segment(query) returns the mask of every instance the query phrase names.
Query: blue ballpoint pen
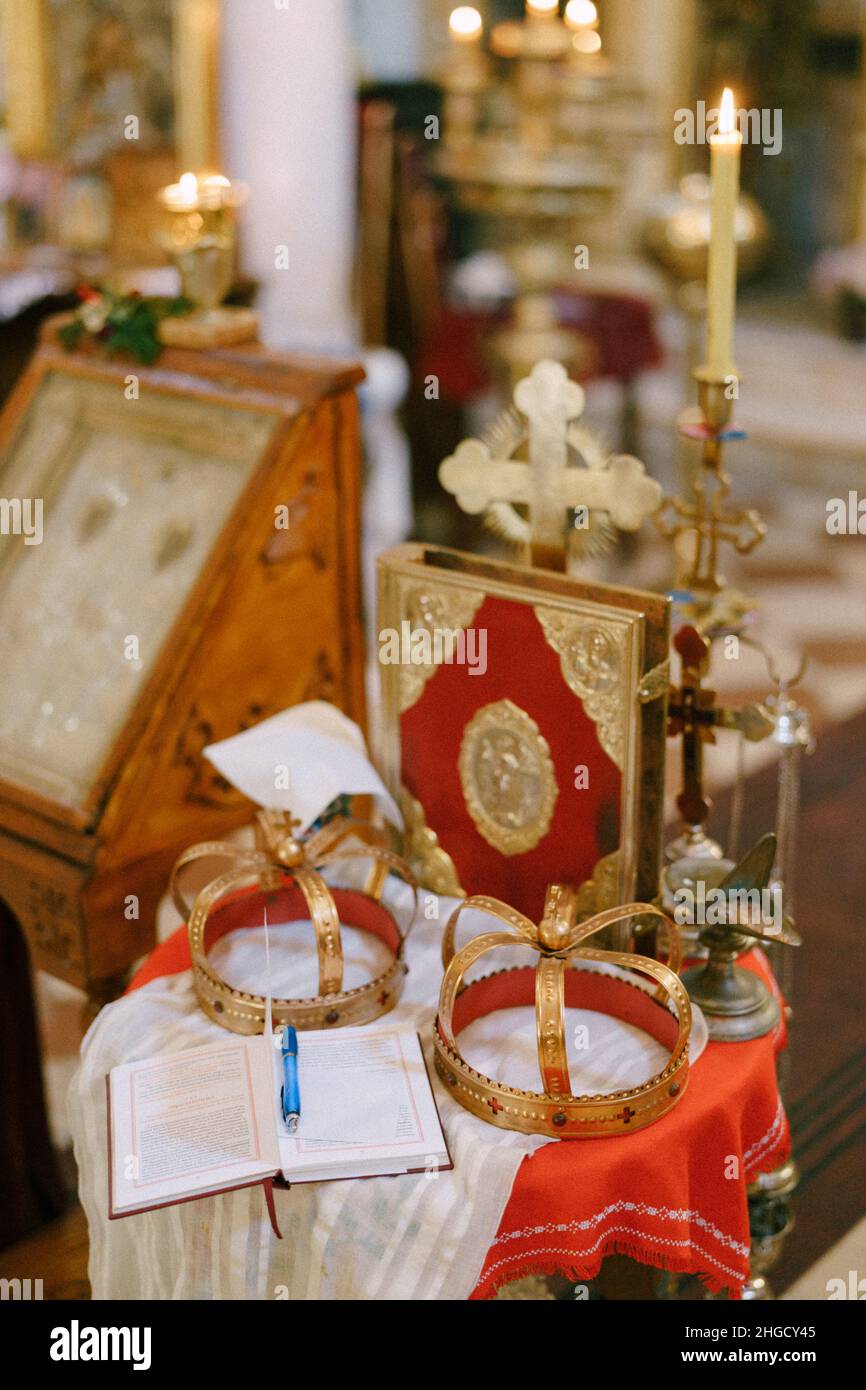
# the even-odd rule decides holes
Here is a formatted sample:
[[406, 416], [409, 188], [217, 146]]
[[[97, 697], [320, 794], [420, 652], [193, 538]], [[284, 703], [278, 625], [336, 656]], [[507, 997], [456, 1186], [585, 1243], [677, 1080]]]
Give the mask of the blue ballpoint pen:
[[283, 1115], [284, 1121], [290, 1133], [296, 1132], [300, 1115], [300, 1100], [298, 1076], [298, 1047], [296, 1029], [291, 1026], [285, 1026], [282, 1033], [281, 1049], [283, 1072], [283, 1083], [281, 1094]]

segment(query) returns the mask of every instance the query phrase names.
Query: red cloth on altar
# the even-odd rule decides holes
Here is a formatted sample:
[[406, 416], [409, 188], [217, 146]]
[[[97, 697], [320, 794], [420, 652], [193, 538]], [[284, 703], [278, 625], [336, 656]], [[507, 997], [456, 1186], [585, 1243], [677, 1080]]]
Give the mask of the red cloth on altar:
[[[629, 1136], [552, 1142], [524, 1159], [472, 1298], [489, 1298], [500, 1285], [529, 1274], [561, 1273], [579, 1283], [595, 1278], [605, 1257], [617, 1252], [673, 1273], [696, 1275], [716, 1293], [727, 1287], [737, 1296], [749, 1274], [749, 1230], [746, 1183], [783, 1163], [791, 1147], [788, 1124], [777, 1089], [775, 1056], [785, 1045], [784, 1021], [771, 1034], [745, 1043], [709, 1042], [691, 1075], [680, 1104], [656, 1124]], [[756, 971], [776, 989], [765, 955], [757, 948], [738, 962]]]
[[[588, 376], [628, 380], [638, 372], [660, 365], [664, 354], [655, 330], [653, 308], [647, 300], [627, 295], [584, 293], [563, 288], [554, 294], [560, 324], [575, 329], [593, 344], [596, 360]], [[418, 355], [417, 376], [422, 383], [430, 374], [438, 377], [441, 396], [460, 404], [490, 385], [491, 375], [484, 344], [491, 332], [508, 325], [509, 313], [445, 307]]]
[[[692, 1072], [682, 1101], [657, 1123], [632, 1135], [551, 1142], [523, 1160], [472, 1299], [489, 1298], [500, 1285], [530, 1274], [561, 1273], [579, 1283], [595, 1278], [605, 1257], [618, 1252], [673, 1273], [697, 1275], [713, 1292], [728, 1288], [737, 1296], [749, 1274], [749, 1232], [746, 1183], [782, 1164], [789, 1151], [791, 1135], [776, 1084], [775, 1055], [786, 1045], [783, 1021], [772, 1034], [746, 1043], [710, 1043]], [[191, 969], [187, 930], [182, 926], [147, 958], [132, 980], [127, 993], [155, 979]], [[758, 948], [739, 960], [776, 987], [765, 956]]]

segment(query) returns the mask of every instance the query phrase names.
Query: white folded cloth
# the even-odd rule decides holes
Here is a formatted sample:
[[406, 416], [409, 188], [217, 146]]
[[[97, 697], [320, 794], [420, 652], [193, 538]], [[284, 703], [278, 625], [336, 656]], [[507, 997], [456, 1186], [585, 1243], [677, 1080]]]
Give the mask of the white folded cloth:
[[290, 708], [240, 733], [205, 748], [204, 755], [230, 783], [255, 802], [268, 809], [289, 811], [300, 820], [299, 832], [304, 832], [324, 809], [339, 795], [374, 794], [388, 820], [402, 829], [402, 815], [368, 757], [361, 729], [333, 705], [315, 700]]

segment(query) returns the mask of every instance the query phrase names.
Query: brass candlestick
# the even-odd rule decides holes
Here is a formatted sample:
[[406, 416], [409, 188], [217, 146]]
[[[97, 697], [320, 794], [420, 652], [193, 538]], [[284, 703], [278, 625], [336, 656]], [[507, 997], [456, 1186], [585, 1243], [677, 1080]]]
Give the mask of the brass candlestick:
[[481, 48], [483, 25], [480, 13], [473, 6], [459, 6], [452, 12], [449, 23], [451, 50], [441, 78], [443, 90], [443, 120], [445, 145], [451, 154], [458, 157], [461, 152], [471, 148], [478, 122], [481, 100], [489, 79], [487, 59]]
[[[589, 33], [600, 48], [591, 9], [572, 6], [563, 23], [556, 0], [530, 0], [523, 21], [507, 20], [492, 26], [488, 45], [496, 64], [489, 63], [483, 48], [481, 17], [473, 7], [459, 6], [450, 19], [452, 46], [443, 83], [445, 90], [443, 136], [433, 166], [462, 211], [481, 221], [485, 243], [503, 254], [515, 276], [516, 292], [514, 320], [491, 340], [492, 356], [512, 388], [540, 358], [554, 357], [575, 373], [584, 372], [594, 357], [592, 341], [576, 330], [560, 326], [554, 290], [575, 281], [578, 247], [603, 225], [599, 238], [609, 245], [612, 235], [611, 216], [626, 176], [624, 150], [631, 151], [652, 125], [645, 101], [629, 89], [598, 53], [581, 46]], [[625, 109], [634, 114], [625, 143], [621, 123]]]
[[689, 413], [679, 420], [680, 433], [687, 439], [699, 441], [702, 447], [701, 462], [692, 483], [692, 498], [676, 497], [666, 499], [657, 521], [662, 534], [676, 542], [689, 542], [689, 555], [679, 551], [683, 563], [676, 582], [682, 615], [706, 632], [737, 629], [755, 605], [754, 600], [730, 587], [719, 569], [719, 548], [722, 543], [731, 544], [739, 555], [748, 555], [766, 535], [766, 526], [755, 509], [726, 510], [732, 482], [723, 465], [724, 444], [745, 439], [745, 431], [732, 424], [736, 375], [719, 377], [703, 366], [694, 372], [698, 392], [699, 414]]
[[247, 199], [248, 189], [219, 175], [212, 175], [200, 180], [192, 173], [185, 173], [177, 183], [162, 190], [158, 196], [167, 217], [162, 244], [177, 266], [181, 278], [182, 292], [197, 308], [193, 314], [163, 320], [159, 330], [161, 340], [168, 345], [195, 348], [225, 346], [246, 341], [257, 336], [258, 326], [257, 316], [249, 309], [224, 307], [222, 303], [233, 282], [236, 257], [236, 209]]

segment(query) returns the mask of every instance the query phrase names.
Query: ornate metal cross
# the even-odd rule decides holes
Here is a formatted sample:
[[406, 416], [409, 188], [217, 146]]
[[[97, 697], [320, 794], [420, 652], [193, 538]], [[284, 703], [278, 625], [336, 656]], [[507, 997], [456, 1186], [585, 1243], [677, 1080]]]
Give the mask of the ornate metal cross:
[[497, 506], [521, 504], [529, 508], [528, 549], [531, 562], [551, 568], [564, 568], [567, 509], [604, 513], [614, 527], [634, 531], [662, 504], [661, 485], [646, 475], [644, 465], [633, 456], [613, 455], [584, 468], [569, 465], [569, 439], [584, 408], [585, 396], [581, 387], [569, 379], [561, 363], [541, 360], [514, 391], [515, 406], [528, 423], [528, 462], [510, 456], [496, 457], [489, 444], [479, 439], [467, 439], [440, 465], [439, 478], [444, 488], [455, 496], [463, 511], [476, 515]]
[[715, 729], [722, 728], [737, 730], [750, 741], [760, 741], [772, 732], [773, 724], [758, 706], [750, 703], [734, 710], [715, 706], [715, 691], [702, 687], [709, 669], [710, 641], [693, 627], [685, 626], [678, 632], [674, 644], [682, 663], [680, 687], [671, 690], [669, 706], [669, 736], [682, 736], [682, 789], [676, 803], [683, 821], [683, 834], [667, 851], [674, 857], [690, 854], [718, 854], [718, 849], [703, 830], [712, 806], [704, 791], [703, 761], [703, 745], [715, 742]]
[[766, 535], [766, 526], [755, 509], [726, 510], [726, 502], [731, 489], [731, 481], [723, 466], [723, 452], [725, 443], [746, 438], [745, 431], [730, 424], [731, 403], [726, 394], [726, 382], [702, 379], [697, 373], [700, 409], [696, 418], [690, 411], [680, 421], [680, 432], [684, 437], [702, 443], [702, 457], [690, 486], [691, 501], [682, 497], [666, 498], [656, 521], [661, 533], [674, 541], [689, 539], [691, 552], [676, 582], [692, 594], [693, 610], [704, 617], [711, 611], [716, 613], [718, 625], [736, 625], [750, 608], [751, 601], [732, 591], [722, 606], [717, 600], [728, 585], [717, 567], [720, 543], [731, 544], [738, 554], [748, 555]]

